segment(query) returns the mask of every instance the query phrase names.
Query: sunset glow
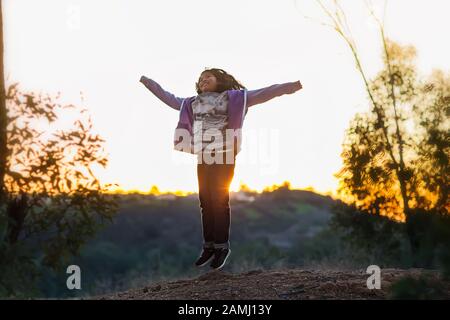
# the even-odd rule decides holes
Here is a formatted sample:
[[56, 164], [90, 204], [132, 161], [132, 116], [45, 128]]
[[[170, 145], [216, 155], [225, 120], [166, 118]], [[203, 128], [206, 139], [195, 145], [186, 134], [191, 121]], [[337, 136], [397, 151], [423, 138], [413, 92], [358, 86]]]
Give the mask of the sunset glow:
[[[251, 90], [279, 83], [300, 80], [304, 88], [295, 94], [282, 96], [250, 109], [244, 123], [242, 151], [238, 156], [231, 191], [238, 191], [243, 184], [259, 192], [287, 181], [292, 189], [309, 189], [325, 194], [334, 194], [338, 184], [334, 175], [341, 166], [340, 152], [345, 130], [354, 114], [368, 108], [365, 92], [350, 52], [343, 41], [331, 30], [304, 16], [311, 16], [320, 20], [322, 16], [314, 1], [307, 0], [287, 1], [228, 1], [224, 4], [205, 0], [187, 1], [175, 0], [160, 2], [146, 1], [88, 0], [5, 0], [4, 4], [5, 52], [5, 72], [7, 85], [18, 81], [24, 90], [60, 93], [63, 100], [78, 105], [85, 105], [92, 117], [95, 131], [105, 139], [109, 162], [106, 169], [94, 168], [102, 183], [117, 183], [119, 192], [150, 192], [154, 185], [160, 193], [171, 192], [182, 195], [197, 191], [196, 158], [172, 149], [173, 131], [177, 123], [178, 113], [161, 102], [139, 83], [140, 76], [145, 75], [157, 81], [162, 87], [180, 97], [193, 96], [196, 79], [205, 67], [224, 68]], [[423, 1], [398, 0], [389, 2], [386, 19], [387, 32], [395, 40], [417, 47], [419, 69], [427, 73], [434, 68], [448, 69], [449, 46], [440, 35], [450, 28], [450, 23], [446, 16], [450, 10], [450, 2], [437, 0]], [[348, 6], [348, 13], [368, 74], [375, 75], [381, 64], [378, 34], [364, 6], [351, 1], [344, 1]], [[383, 2], [373, 1], [377, 5]]]

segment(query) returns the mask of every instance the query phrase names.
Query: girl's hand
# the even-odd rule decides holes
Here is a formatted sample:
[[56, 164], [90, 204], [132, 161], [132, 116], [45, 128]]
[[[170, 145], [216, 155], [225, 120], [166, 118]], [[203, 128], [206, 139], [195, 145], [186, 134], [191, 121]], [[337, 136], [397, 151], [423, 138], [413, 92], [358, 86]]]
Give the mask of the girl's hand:
[[302, 89], [303, 87], [300, 81], [301, 80], [299, 80], [295, 82], [297, 85], [298, 90]]
[[139, 82], [144, 83], [145, 82], [147, 78], [145, 76], [141, 76], [140, 80], [139, 81]]

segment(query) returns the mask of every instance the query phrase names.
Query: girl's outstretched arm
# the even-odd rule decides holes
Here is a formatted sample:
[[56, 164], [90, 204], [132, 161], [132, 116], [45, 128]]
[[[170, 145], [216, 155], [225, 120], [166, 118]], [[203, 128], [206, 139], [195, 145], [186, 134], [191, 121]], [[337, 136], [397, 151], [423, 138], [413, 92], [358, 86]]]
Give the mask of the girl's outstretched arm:
[[144, 76], [140, 77], [140, 82], [144, 84], [147, 89], [148, 89], [157, 97], [163, 102], [167, 105], [173, 108], [173, 109], [180, 110], [181, 104], [183, 100], [183, 98], [176, 97], [175, 95], [165, 90], [155, 81], [151, 79]]
[[299, 80], [294, 82], [289, 82], [281, 84], [275, 84], [264, 88], [253, 90], [249, 90], [247, 93], [247, 106], [249, 107], [266, 102], [276, 97], [286, 94], [291, 94], [303, 88]]

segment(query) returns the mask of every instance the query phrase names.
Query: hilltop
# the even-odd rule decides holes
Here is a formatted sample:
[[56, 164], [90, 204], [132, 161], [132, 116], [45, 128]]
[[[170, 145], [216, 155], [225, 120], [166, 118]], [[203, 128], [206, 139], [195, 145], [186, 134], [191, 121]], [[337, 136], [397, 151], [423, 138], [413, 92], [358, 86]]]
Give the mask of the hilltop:
[[[392, 283], [406, 276], [418, 277], [425, 272], [420, 269], [401, 270], [397, 269], [383, 269], [381, 276], [381, 288], [369, 290], [366, 283], [368, 276], [364, 270], [346, 271], [341, 270], [301, 269], [281, 269], [279, 270], [254, 270], [238, 274], [234, 274], [223, 271], [210, 271], [198, 277], [172, 281], [161, 281], [139, 288], [90, 298], [105, 300], [113, 299], [124, 300], [142, 299], [157, 300], [179, 300], [183, 299], [202, 300], [239, 300], [243, 299], [280, 300], [326, 299], [387, 299], [389, 290]], [[433, 280], [442, 284], [438, 272], [432, 271], [425, 271]], [[450, 299], [450, 283], [445, 282], [445, 298]]]

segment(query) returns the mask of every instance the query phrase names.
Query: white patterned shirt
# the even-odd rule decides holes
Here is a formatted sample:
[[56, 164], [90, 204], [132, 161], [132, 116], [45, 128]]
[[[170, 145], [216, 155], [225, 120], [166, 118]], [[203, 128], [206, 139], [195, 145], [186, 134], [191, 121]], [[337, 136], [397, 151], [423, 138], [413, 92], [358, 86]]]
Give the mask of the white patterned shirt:
[[227, 152], [233, 152], [233, 140], [229, 141], [226, 141], [226, 130], [228, 122], [228, 96], [226, 91], [221, 93], [215, 92], [206, 92], [198, 94], [196, 98], [192, 103], [192, 107], [194, 120], [193, 124], [194, 142], [194, 149], [199, 156], [202, 154], [211, 154], [212, 150], [217, 154]]

